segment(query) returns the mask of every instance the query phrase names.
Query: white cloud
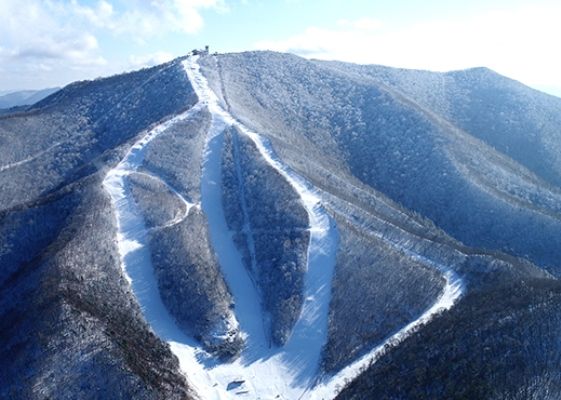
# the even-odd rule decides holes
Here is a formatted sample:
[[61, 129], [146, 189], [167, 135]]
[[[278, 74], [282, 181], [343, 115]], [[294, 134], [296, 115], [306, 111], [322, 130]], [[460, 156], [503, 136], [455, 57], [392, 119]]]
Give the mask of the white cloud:
[[[3, 72], [0, 76], [0, 88], [18, 88], [41, 87], [45, 81], [49, 85], [66, 83], [73, 80], [115, 73], [127, 63], [127, 54], [121, 59], [113, 59], [110, 64], [104, 57], [105, 49], [100, 46], [98, 39], [100, 34], [119, 35], [118, 40], [133, 40], [137, 43], [144, 43], [156, 36], [172, 32], [191, 34], [199, 31], [205, 25], [201, 11], [209, 9], [221, 12], [227, 10], [224, 0], [96, 0], [87, 2], [83, 0], [0, 0], [0, 15], [2, 19], [0, 26], [0, 64]], [[169, 59], [169, 55], [161, 52], [142, 57], [132, 57], [129, 61], [130, 66], [141, 67], [157, 61]]]
[[[209, 9], [223, 11], [227, 9], [223, 0], [154, 0], [150, 1], [142, 0], [117, 0], [116, 4], [108, 18], [102, 20], [102, 26], [116, 33], [137, 35], [141, 38], [171, 32], [178, 32], [190, 34], [197, 32], [205, 25], [200, 10]], [[114, 12], [117, 8], [124, 11]]]
[[152, 66], [162, 64], [169, 61], [175, 57], [171, 53], [163, 52], [156, 52], [148, 54], [140, 55], [133, 55], [129, 57], [129, 68], [133, 70]]
[[77, 0], [72, 0], [68, 8], [68, 12], [71, 16], [74, 15], [83, 18], [93, 25], [99, 27], [106, 25], [111, 19], [114, 15], [114, 9], [112, 5], [108, 2], [104, 0], [100, 0], [95, 7], [89, 7], [80, 5]]
[[76, 66], [99, 65], [103, 65], [106, 63], [105, 59], [96, 53], [98, 49], [98, 43], [96, 37], [87, 33], [72, 37], [55, 37], [43, 36], [34, 38], [22, 44], [17, 48], [11, 51], [9, 55], [12, 59], [29, 60], [32, 62], [39, 60], [52, 63], [59, 61], [65, 62], [70, 61]]
[[83, 30], [80, 25], [74, 27], [72, 19], [67, 19], [71, 9], [78, 5], [73, 2], [69, 3], [68, 9], [62, 8], [60, 4], [48, 1], [29, 0], [24, 4], [16, 0], [2, 0], [0, 7], [0, 13], [3, 17], [3, 23], [0, 27], [0, 45], [4, 50], [0, 55], [4, 62], [18, 67], [18, 63], [29, 62], [31, 66], [36, 65], [40, 69], [62, 63], [79, 66], [100, 65], [106, 62], [99, 53], [99, 46], [96, 38], [93, 34]]
[[561, 34], [561, 25], [558, 20], [561, 13], [561, 2], [536, 2], [533, 4], [486, 12], [478, 15], [448, 19], [422, 21], [406, 27], [391, 27], [375, 20], [365, 19], [353, 21], [340, 21], [336, 29], [326, 29], [311, 27], [300, 33], [281, 41], [261, 41], [255, 44], [256, 48], [291, 52], [312, 58], [345, 60], [353, 62], [382, 64], [400, 67], [427, 69], [441, 71], [460, 69], [476, 66], [486, 66], [513, 78], [534, 86], [561, 86], [561, 54], [557, 50], [557, 42]]
[[379, 20], [374, 18], [367, 17], [363, 17], [355, 20], [342, 19], [337, 21], [337, 25], [342, 28], [359, 30], [366, 31], [373, 31], [381, 29], [383, 27], [383, 23]]

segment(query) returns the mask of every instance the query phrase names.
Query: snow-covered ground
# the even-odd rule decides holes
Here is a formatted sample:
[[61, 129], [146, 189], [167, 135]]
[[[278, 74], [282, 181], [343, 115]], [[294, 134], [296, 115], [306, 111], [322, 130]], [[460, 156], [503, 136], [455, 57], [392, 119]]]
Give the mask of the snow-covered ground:
[[[345, 382], [354, 378], [371, 363], [383, 355], [384, 347], [397, 345], [428, 321], [437, 313], [453, 306], [462, 292], [461, 280], [443, 266], [433, 265], [443, 272], [446, 282], [443, 292], [434, 304], [417, 319], [406, 326], [368, 353], [333, 376], [324, 376], [319, 380], [319, 366], [322, 347], [326, 340], [332, 276], [335, 263], [338, 236], [335, 224], [323, 208], [319, 196], [312, 186], [293, 171], [276, 156], [270, 144], [263, 136], [251, 131], [233, 118], [220, 104], [201, 72], [195, 56], [184, 61], [185, 70], [199, 98], [198, 104], [190, 110], [156, 127], [135, 143], [121, 162], [108, 173], [103, 183], [114, 204], [118, 226], [117, 240], [123, 267], [148, 322], [157, 335], [169, 343], [191, 385], [203, 399], [249, 398], [254, 399], [332, 399]], [[208, 108], [212, 118], [206, 141], [201, 184], [202, 208], [208, 218], [211, 240], [223, 273], [234, 298], [236, 317], [248, 344], [238, 359], [230, 363], [219, 363], [206, 353], [194, 339], [185, 335], [177, 326], [161, 300], [147, 245], [144, 220], [127, 188], [126, 177], [140, 166], [148, 143], [177, 121], [187, 118], [204, 108]], [[233, 125], [254, 142], [262, 157], [286, 179], [300, 196], [309, 216], [311, 236], [309, 245], [303, 309], [287, 343], [281, 347], [271, 347], [265, 330], [259, 294], [242, 262], [241, 256], [228, 229], [222, 206], [221, 175], [221, 155], [225, 129]], [[188, 210], [192, 205], [158, 176], [149, 175], [160, 180], [183, 200]], [[422, 257], [415, 254], [410, 255], [416, 258]]]

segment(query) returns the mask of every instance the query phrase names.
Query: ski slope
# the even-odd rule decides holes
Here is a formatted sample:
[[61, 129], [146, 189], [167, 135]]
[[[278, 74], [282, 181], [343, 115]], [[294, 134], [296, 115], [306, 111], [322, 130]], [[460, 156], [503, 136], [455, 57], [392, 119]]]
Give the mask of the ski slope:
[[[172, 125], [189, 117], [200, 111], [200, 107], [195, 106], [188, 111], [157, 126], [148, 132], [132, 146], [120, 163], [114, 168], [109, 170], [102, 183], [104, 188], [110, 195], [114, 209], [117, 224], [117, 245], [125, 278], [128, 280], [149, 325], [160, 338], [169, 343], [172, 350], [180, 360], [197, 360], [199, 345], [194, 339], [184, 334], [177, 326], [174, 319], [162, 302], [152, 263], [151, 256], [147, 241], [147, 229], [140, 211], [136, 205], [128, 188], [127, 177], [138, 169], [144, 159], [144, 155], [148, 144]], [[199, 393], [206, 389], [211, 380], [198, 362], [194, 361], [188, 368], [189, 375], [192, 379], [191, 387]], [[192, 204], [175, 192], [187, 206]], [[204, 385], [199, 387], [199, 381]]]
[[[461, 280], [448, 269], [407, 250], [410, 256], [425, 262], [442, 271], [446, 283], [443, 291], [435, 303], [418, 318], [333, 376], [321, 376], [319, 369], [322, 348], [326, 341], [332, 278], [339, 238], [335, 224], [322, 206], [318, 192], [278, 158], [267, 139], [238, 122], [222, 106], [201, 72], [196, 57], [190, 57], [184, 63], [184, 68], [200, 101], [192, 109], [153, 128], [134, 144], [119, 164], [107, 173], [103, 185], [111, 197], [117, 220], [117, 242], [123, 269], [147, 321], [158, 336], [168, 342], [191, 386], [202, 399], [330, 399], [349, 381], [359, 375], [365, 368], [384, 354], [385, 348], [399, 344], [437, 314], [452, 307], [461, 295], [463, 288]], [[211, 240], [224, 276], [235, 300], [236, 321], [231, 321], [232, 325], [239, 324], [247, 344], [239, 358], [230, 363], [220, 363], [202, 349], [199, 343], [180, 330], [162, 302], [151, 262], [144, 220], [127, 187], [127, 177], [142, 165], [147, 144], [175, 123], [189, 117], [206, 108], [211, 113], [211, 123], [206, 137], [201, 184], [201, 205], [193, 205], [159, 176], [150, 173], [150, 177], [162, 181], [170, 191], [181, 198], [186, 208], [185, 219], [191, 207], [200, 206], [207, 216]], [[225, 130], [233, 126], [253, 141], [263, 159], [289, 183], [299, 195], [309, 217], [310, 240], [308, 248], [308, 263], [304, 283], [304, 304], [291, 336], [283, 347], [270, 347], [259, 295], [228, 229], [222, 205], [221, 174], [221, 157]]]
[[[321, 206], [319, 197], [309, 185], [280, 161], [265, 139], [238, 122], [220, 106], [218, 99], [200, 71], [196, 56], [184, 62], [185, 69], [201, 103], [209, 110], [212, 120], [207, 139], [202, 184], [202, 207], [209, 221], [211, 239], [218, 256], [224, 275], [236, 302], [236, 314], [242, 330], [247, 336], [247, 346], [239, 359], [230, 364], [217, 365], [212, 371], [220, 387], [225, 387], [234, 380], [245, 381], [237, 391], [227, 391], [214, 398], [238, 397], [240, 392], [249, 398], [299, 398], [315, 381], [318, 371], [322, 347], [326, 340], [328, 309], [331, 293], [331, 281], [334, 267], [338, 239], [336, 227], [331, 219]], [[234, 127], [253, 141], [263, 159], [283, 176], [299, 195], [309, 217], [310, 229], [307, 272], [304, 279], [304, 302], [301, 314], [287, 343], [279, 348], [270, 346], [265, 330], [259, 295], [230, 236], [222, 208], [220, 177], [221, 157], [225, 128]]]
[[436, 302], [417, 319], [411, 322], [358, 359], [347, 366], [333, 376], [324, 377], [312, 391], [309, 398], [320, 399], [329, 399], [334, 397], [334, 395], [344, 388], [345, 384], [351, 381], [357, 377], [386, 353], [388, 347], [395, 347], [401, 343], [434, 317], [438, 314], [452, 308], [463, 293], [463, 286], [462, 281], [451, 271], [444, 273], [445, 285], [443, 290]]
[[[244, 381], [246, 376], [252, 376], [254, 380], [265, 384], [258, 388], [254, 382], [251, 392], [254, 398], [273, 396], [272, 387], [282, 389], [279, 394], [288, 398], [332, 398], [345, 382], [354, 378], [365, 368], [380, 357], [387, 345], [397, 345], [438, 313], [451, 308], [462, 294], [463, 288], [461, 280], [443, 265], [431, 265], [444, 273], [445, 287], [437, 301], [416, 320], [411, 322], [368, 353], [345, 368], [334, 376], [324, 377], [322, 381], [317, 381], [321, 349], [324, 344], [330, 295], [330, 283], [338, 238], [333, 223], [321, 206], [319, 197], [315, 191], [277, 157], [268, 141], [257, 133], [252, 131], [236, 120], [221, 106], [217, 97], [209, 87], [197, 63], [197, 57], [191, 57], [185, 63], [185, 69], [201, 102], [208, 108], [213, 120], [208, 140], [207, 168], [220, 169], [219, 152], [223, 139], [223, 131], [231, 125], [251, 139], [264, 159], [286, 179], [300, 196], [309, 216], [311, 236], [308, 256], [309, 264], [305, 282], [305, 302], [301, 316], [295, 326], [292, 336], [282, 349], [275, 350], [266, 363], [249, 364], [244, 371], [238, 368], [237, 362], [230, 366]], [[244, 325], [241, 314], [252, 311], [237, 308], [242, 329], [256, 340], [248, 342], [249, 352], [254, 355], [264, 349], [262, 327], [257, 323], [252, 324], [253, 332]], [[205, 209], [205, 196], [203, 192], [203, 209], [209, 213], [221, 214], [221, 227], [211, 224], [211, 236], [215, 245], [213, 228], [228, 231], [222, 210]], [[233, 290], [235, 300], [249, 291], [250, 279], [245, 282], [246, 287], [238, 292]], [[212, 180], [219, 191], [219, 176], [213, 176], [211, 180], [203, 179], [203, 187]], [[246, 274], [240, 261], [237, 267], [238, 275]], [[280, 386], [271, 375], [274, 370], [281, 379]], [[408, 254], [415, 259], [423, 258], [416, 254]], [[252, 293], [255, 302], [257, 297], [254, 289]], [[422, 262], [435, 264], [425, 258]], [[231, 286], [231, 279], [226, 279]], [[286, 378], [292, 379], [287, 383]]]

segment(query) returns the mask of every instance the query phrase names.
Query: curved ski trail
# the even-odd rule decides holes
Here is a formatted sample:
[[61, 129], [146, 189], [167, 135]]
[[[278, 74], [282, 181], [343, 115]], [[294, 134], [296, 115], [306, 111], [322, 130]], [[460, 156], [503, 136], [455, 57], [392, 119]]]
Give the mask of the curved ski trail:
[[[169, 343], [172, 351], [180, 360], [196, 360], [188, 367], [190, 385], [197, 393], [202, 393], [209, 388], [208, 384], [211, 380], [208, 374], [197, 361], [199, 354], [199, 343], [179, 329], [175, 321], [161, 300], [160, 294], [151, 259], [147, 235], [148, 231], [145, 225], [143, 216], [131, 195], [126, 182], [127, 176], [136, 171], [143, 161], [147, 145], [154, 139], [175, 123], [186, 119], [200, 111], [201, 107], [197, 105], [189, 110], [155, 127], [135, 143], [129, 150], [119, 164], [108, 172], [103, 181], [102, 185], [111, 197], [116, 218], [117, 232], [117, 245], [125, 278], [130, 284], [136, 298], [149, 325], [160, 338]], [[181, 198], [183, 202], [192, 206], [181, 194], [174, 192]], [[203, 386], [198, 386], [201, 381]]]
[[197, 207], [198, 205], [188, 201], [187, 199], [161, 177], [151, 173], [140, 171], [137, 170], [143, 163], [146, 148], [148, 144], [171, 126], [180, 121], [187, 119], [200, 110], [200, 107], [196, 106], [189, 110], [156, 126], [150, 130], [143, 137], [133, 144], [119, 164], [108, 172], [103, 182], [104, 186], [111, 196], [114, 201], [118, 200], [124, 201], [128, 195], [126, 188], [126, 179], [129, 175], [134, 174], [142, 175], [155, 180], [161, 183], [180, 200], [184, 207], [184, 212], [174, 218], [165, 224], [153, 229], [161, 229], [173, 226], [181, 222], [186, 219], [192, 207]]
[[200, 204], [190, 202], [172, 186], [162, 178], [154, 174], [142, 171], [138, 171], [129, 171], [129, 174], [133, 173], [135, 174], [144, 176], [157, 181], [164, 185], [166, 188], [180, 200], [184, 208], [183, 212], [176, 216], [168, 222], [160, 226], [154, 227], [150, 229], [154, 230], [160, 230], [166, 228], [172, 227], [184, 221], [188, 216], [191, 208], [200, 208]]

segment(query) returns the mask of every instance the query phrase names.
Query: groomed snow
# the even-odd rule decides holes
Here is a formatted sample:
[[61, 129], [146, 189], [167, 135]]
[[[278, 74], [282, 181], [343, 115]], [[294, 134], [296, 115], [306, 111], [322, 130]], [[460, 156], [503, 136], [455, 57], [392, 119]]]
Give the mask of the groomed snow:
[[[158, 336], [169, 343], [192, 387], [202, 399], [223, 399], [238, 398], [261, 399], [331, 399], [343, 385], [357, 376], [370, 364], [383, 355], [385, 346], [396, 346], [439, 312], [451, 308], [462, 294], [462, 285], [458, 277], [446, 268], [411, 252], [410, 256], [432, 265], [442, 271], [446, 282], [444, 290], [435, 303], [416, 320], [411, 322], [382, 343], [335, 375], [318, 378], [321, 351], [326, 339], [328, 311], [331, 293], [331, 281], [335, 262], [338, 239], [336, 227], [321, 205], [320, 198], [316, 191], [277, 157], [268, 141], [260, 135], [247, 129], [222, 108], [201, 72], [195, 56], [184, 61], [185, 70], [199, 98], [199, 103], [190, 110], [156, 127], [135, 143], [121, 162], [108, 173], [103, 183], [113, 202], [117, 219], [117, 240], [123, 268], [148, 322]], [[126, 177], [141, 165], [147, 144], [174, 123], [189, 117], [204, 108], [208, 108], [212, 118], [206, 141], [201, 184], [202, 208], [208, 218], [211, 240], [224, 275], [235, 301], [235, 314], [246, 339], [247, 345], [240, 358], [231, 363], [219, 364], [206, 353], [195, 340], [183, 334], [161, 301], [147, 245], [144, 221], [127, 188]], [[241, 259], [227, 226], [222, 206], [221, 189], [221, 155], [225, 129], [233, 125], [254, 142], [262, 157], [286, 179], [300, 196], [309, 216], [311, 236], [308, 251], [308, 268], [305, 278], [305, 299], [302, 312], [287, 343], [282, 348], [270, 347], [265, 329], [259, 295]], [[193, 206], [171, 187], [165, 184], [188, 205]], [[164, 182], [160, 177], [149, 175]]]
[[346, 383], [350, 382], [358, 376], [385, 354], [387, 348], [397, 346], [407, 338], [417, 331], [420, 327], [428, 322], [435, 316], [441, 312], [451, 309], [463, 293], [463, 285], [461, 280], [451, 271], [444, 272], [445, 285], [443, 290], [436, 302], [417, 319], [413, 321], [385, 340], [367, 353], [344, 368], [334, 376], [325, 379], [321, 382], [313, 389], [312, 398], [317, 399], [330, 399], [344, 387]]
[[[253, 398], [272, 398], [277, 394], [284, 398], [332, 398], [345, 382], [353, 379], [382, 355], [386, 345], [397, 345], [437, 314], [452, 307], [462, 293], [462, 284], [458, 277], [446, 267], [433, 262], [409, 251], [409, 255], [442, 271], [445, 279], [445, 287], [437, 301], [416, 320], [404, 327], [375, 348], [333, 376], [318, 380], [318, 372], [321, 350], [326, 338], [328, 309], [330, 298], [332, 272], [334, 267], [338, 237], [332, 221], [321, 205], [319, 196], [308, 183], [292, 171], [277, 157], [268, 141], [257, 133], [253, 132], [236, 120], [222, 107], [201, 72], [195, 56], [183, 63], [200, 101], [209, 109], [213, 119], [207, 150], [207, 163], [204, 169], [213, 169], [213, 176], [203, 176], [203, 187], [212, 181], [216, 191], [213, 196], [214, 207], [206, 209], [203, 191], [203, 208], [209, 217], [212, 213], [220, 223], [211, 223], [211, 237], [215, 246], [224, 246], [225, 237], [218, 237], [215, 231], [228, 232], [220, 202], [219, 172], [223, 133], [226, 127], [233, 126], [252, 140], [265, 160], [283, 176], [299, 194], [309, 215], [311, 236], [308, 256], [309, 260], [308, 270], [305, 280], [305, 302], [302, 313], [287, 344], [280, 349], [267, 350], [264, 346], [263, 324], [261, 318], [254, 318], [249, 325], [242, 318], [243, 312], [255, 317], [256, 310], [246, 309], [237, 305], [236, 310], [242, 329], [249, 334], [248, 351], [253, 357], [261, 351], [261, 358], [266, 361], [244, 363], [245, 353], [239, 362], [215, 369], [232, 371], [227, 377], [237, 376], [251, 386], [248, 394]], [[259, 299], [248, 276], [242, 284], [240, 276], [247, 275], [239, 258], [234, 256], [236, 250], [233, 246], [224, 261], [236, 259], [227, 269], [234, 268], [235, 272], [227, 279], [235, 299], [242, 298], [246, 300], [250, 291], [254, 306]]]

